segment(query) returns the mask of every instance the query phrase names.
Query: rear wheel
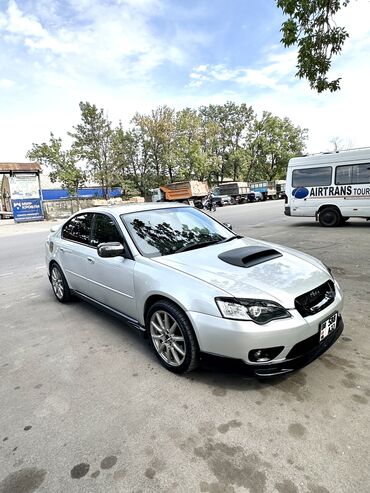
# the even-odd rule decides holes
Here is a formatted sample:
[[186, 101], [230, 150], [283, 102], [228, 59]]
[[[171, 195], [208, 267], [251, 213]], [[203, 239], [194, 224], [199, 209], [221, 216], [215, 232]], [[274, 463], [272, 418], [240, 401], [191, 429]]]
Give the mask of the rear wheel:
[[56, 297], [59, 302], [64, 303], [70, 300], [71, 296], [70, 290], [64, 275], [59, 266], [55, 262], [50, 269], [50, 279], [53, 291]]
[[189, 321], [181, 309], [173, 303], [167, 300], [163, 300], [155, 303], [149, 310], [146, 321], [146, 326], [150, 343], [158, 359], [165, 368], [176, 373], [183, 373], [188, 372], [196, 368], [199, 363], [199, 349], [194, 332]]
[[336, 209], [332, 207], [328, 207], [319, 212], [319, 221], [322, 226], [327, 227], [333, 227], [337, 226], [341, 223], [342, 217], [339, 211]]

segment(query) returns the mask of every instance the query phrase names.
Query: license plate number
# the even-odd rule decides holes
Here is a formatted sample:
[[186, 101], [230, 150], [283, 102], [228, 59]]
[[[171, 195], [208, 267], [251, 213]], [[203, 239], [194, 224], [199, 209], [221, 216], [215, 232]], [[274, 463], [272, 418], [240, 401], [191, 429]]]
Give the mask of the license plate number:
[[320, 335], [320, 342], [324, 340], [331, 332], [335, 330], [337, 326], [338, 315], [339, 314], [335, 313], [334, 314], [324, 321], [320, 323], [319, 329]]

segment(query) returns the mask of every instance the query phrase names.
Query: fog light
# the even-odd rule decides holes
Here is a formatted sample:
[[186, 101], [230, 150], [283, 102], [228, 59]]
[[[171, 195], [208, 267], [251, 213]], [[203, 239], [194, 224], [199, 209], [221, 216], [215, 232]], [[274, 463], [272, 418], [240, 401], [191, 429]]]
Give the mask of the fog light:
[[250, 351], [248, 357], [249, 355], [249, 360], [253, 362], [265, 363], [275, 358], [284, 348], [285, 347], [281, 346], [279, 347], [267, 348], [259, 349], [255, 349]]

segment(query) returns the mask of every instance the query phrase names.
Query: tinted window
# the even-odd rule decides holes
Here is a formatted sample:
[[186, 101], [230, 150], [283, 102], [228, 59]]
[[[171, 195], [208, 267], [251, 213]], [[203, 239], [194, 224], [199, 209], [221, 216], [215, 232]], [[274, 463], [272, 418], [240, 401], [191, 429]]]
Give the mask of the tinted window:
[[318, 168], [296, 169], [293, 171], [292, 186], [295, 187], [303, 187], [326, 186], [331, 185], [332, 167], [316, 167]]
[[63, 227], [62, 232], [62, 237], [65, 239], [74, 241], [85, 244], [89, 244], [89, 239], [90, 235], [92, 218], [92, 214], [81, 214], [73, 218]]
[[183, 208], [175, 208], [141, 211], [133, 213], [121, 215], [121, 217], [135, 243], [142, 255], [152, 257], [163, 255], [170, 255], [189, 247], [203, 246], [224, 240], [234, 235], [224, 227], [205, 214], [189, 207]]
[[361, 184], [370, 183], [370, 163], [362, 164], [341, 166], [337, 167], [336, 172], [336, 184]]
[[101, 214], [96, 214], [91, 239], [91, 245], [97, 246], [101, 243], [112, 242], [118, 242], [122, 243], [122, 238], [113, 220], [108, 216]]

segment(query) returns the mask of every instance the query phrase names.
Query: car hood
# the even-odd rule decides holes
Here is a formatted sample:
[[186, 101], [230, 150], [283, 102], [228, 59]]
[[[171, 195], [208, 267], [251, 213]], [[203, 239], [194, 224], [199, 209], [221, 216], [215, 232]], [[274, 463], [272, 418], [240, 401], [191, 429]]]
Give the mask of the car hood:
[[[294, 298], [326, 282], [331, 277], [321, 262], [310, 256], [283, 246], [247, 238], [242, 238], [226, 243], [213, 245], [195, 250], [155, 258], [154, 261], [201, 280], [222, 290], [225, 294], [237, 298], [250, 298], [274, 300], [281, 304], [286, 308], [294, 308]], [[242, 267], [230, 264], [219, 258], [220, 254], [247, 246], [259, 246], [273, 248], [282, 255], [277, 258], [271, 259], [250, 267]]]

